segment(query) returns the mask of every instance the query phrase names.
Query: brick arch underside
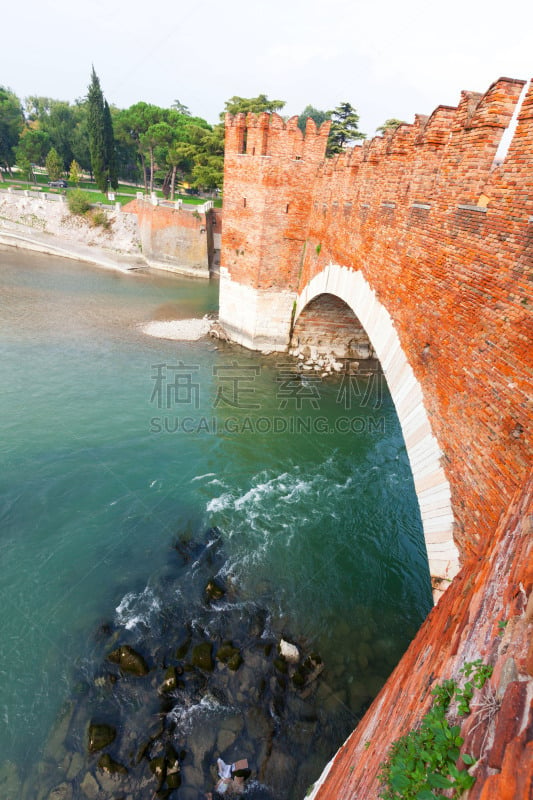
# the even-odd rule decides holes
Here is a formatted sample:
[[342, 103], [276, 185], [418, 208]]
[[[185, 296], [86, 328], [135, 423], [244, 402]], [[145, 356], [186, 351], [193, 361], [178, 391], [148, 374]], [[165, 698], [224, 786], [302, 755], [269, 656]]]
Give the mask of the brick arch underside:
[[391, 317], [360, 271], [331, 264], [313, 277], [298, 295], [294, 318], [295, 322], [309, 303], [322, 294], [335, 295], [349, 306], [367, 333], [385, 375], [401, 426], [410, 463], [420, 510], [430, 570], [433, 578], [451, 580], [459, 569], [458, 551], [453, 539], [453, 516], [450, 487], [441, 464], [442, 452], [431, 428], [424, 404], [422, 391], [402, 347]]

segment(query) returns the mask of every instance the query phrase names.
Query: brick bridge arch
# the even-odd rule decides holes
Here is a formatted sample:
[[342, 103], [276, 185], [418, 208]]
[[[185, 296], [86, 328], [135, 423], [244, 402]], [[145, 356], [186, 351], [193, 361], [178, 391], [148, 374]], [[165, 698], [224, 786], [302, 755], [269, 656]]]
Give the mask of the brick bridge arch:
[[[489, 736], [479, 752], [477, 726], [464, 725], [465, 750], [480, 756], [473, 768], [475, 797], [501, 797], [510, 787], [514, 798], [530, 798], [531, 764], [531, 706], [532, 651], [530, 643], [533, 598], [533, 463], [531, 346], [533, 340], [533, 84], [501, 77], [484, 94], [463, 91], [458, 107], [439, 106], [429, 115], [330, 159], [325, 159], [328, 122], [319, 129], [308, 119], [305, 137], [299, 130], [296, 118], [285, 121], [275, 114], [227, 116], [219, 320], [231, 339], [257, 350], [287, 350], [293, 317], [318, 292], [333, 292], [351, 304], [379, 351], [411, 451], [415, 473], [419, 467], [411, 437], [408, 396], [415, 415], [420, 412], [420, 442], [426, 441], [431, 473], [439, 480], [438, 453], [450, 489], [456, 542], [462, 567], [356, 730], [333, 759], [310, 795], [324, 800], [341, 796], [378, 797], [381, 765], [389, 743], [420, 724], [431, 698], [432, 681], [452, 678], [461, 683], [463, 663], [479, 658], [494, 665], [493, 688], [502, 693], [501, 710], [487, 729]], [[505, 154], [498, 147], [515, 111], [516, 127]], [[502, 637], [497, 622], [509, 622]], [[415, 413], [420, 390], [423, 400]], [[442, 497], [448, 497], [443, 479]]]
[[[385, 328], [397, 331], [396, 358], [422, 395], [426, 424], [438, 443], [431, 458], [437, 475], [437, 451], [449, 485], [454, 519], [453, 536], [462, 564], [484, 557], [500, 518], [528, 474], [533, 457], [531, 426], [531, 379], [533, 228], [533, 85], [519, 98], [525, 82], [501, 77], [485, 93], [463, 92], [457, 107], [439, 106], [429, 117], [417, 116], [415, 122], [332, 158], [325, 158], [328, 122], [318, 129], [310, 119], [303, 136], [295, 118], [285, 121], [275, 114], [226, 116], [224, 208], [220, 278], [220, 322], [231, 340], [260, 351], [288, 350], [294, 311], [302, 292], [336, 273], [342, 298], [348, 297], [345, 287], [355, 281], [373, 288], [372, 307]], [[516, 110], [517, 125], [506, 153], [502, 155], [499, 146]], [[380, 339], [373, 319], [353, 301], [379, 349]], [[394, 366], [388, 374], [400, 411], [402, 395], [394, 385]]]
[[297, 296], [294, 317], [295, 324], [310, 303], [323, 295], [333, 295], [347, 304], [363, 327], [380, 362], [398, 415], [410, 463], [422, 521], [430, 571], [433, 577], [452, 579], [457, 572], [459, 563], [458, 552], [453, 539], [453, 517], [450, 488], [441, 463], [443, 453], [432, 431], [424, 403], [422, 391], [401, 344], [392, 319], [361, 272], [330, 263], [306, 284]]

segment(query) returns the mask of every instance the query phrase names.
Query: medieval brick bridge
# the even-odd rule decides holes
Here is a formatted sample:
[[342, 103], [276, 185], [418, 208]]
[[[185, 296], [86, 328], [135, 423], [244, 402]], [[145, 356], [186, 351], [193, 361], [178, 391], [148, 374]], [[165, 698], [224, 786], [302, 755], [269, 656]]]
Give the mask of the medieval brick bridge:
[[[400, 420], [417, 490], [432, 576], [453, 581], [364, 719], [314, 790], [321, 797], [377, 798], [377, 773], [388, 742], [417, 722], [429, 702], [431, 680], [456, 676], [464, 660], [480, 657], [495, 665], [494, 690], [501, 692], [501, 704], [483, 744], [466, 741], [479, 758], [472, 798], [531, 798], [533, 773], [532, 648], [533, 531], [531, 465], [533, 194], [533, 87], [523, 91], [524, 81], [501, 78], [484, 95], [463, 91], [457, 107], [439, 106], [432, 114], [326, 161], [327, 122], [319, 131], [311, 120], [303, 137], [294, 118], [285, 123], [278, 115], [239, 115], [226, 118], [225, 184], [219, 320], [234, 341], [258, 350], [284, 350], [312, 307], [314, 317], [336, 297], [340, 309], [338, 338], [363, 328], [383, 368]], [[497, 636], [497, 620], [513, 621], [507, 638]], [[514, 126], [514, 136], [503, 153], [498, 148], [505, 130]], [[512, 680], [502, 678], [504, 660], [513, 662]], [[379, 732], [381, 745], [367, 750], [362, 746]], [[498, 718], [508, 719], [498, 732]]]

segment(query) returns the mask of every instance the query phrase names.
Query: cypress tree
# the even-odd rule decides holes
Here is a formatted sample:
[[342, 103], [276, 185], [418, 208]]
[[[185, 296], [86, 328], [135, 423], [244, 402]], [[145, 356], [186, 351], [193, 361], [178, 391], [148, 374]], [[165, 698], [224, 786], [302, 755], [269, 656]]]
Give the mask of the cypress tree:
[[91, 76], [91, 81], [88, 92], [88, 123], [89, 145], [92, 169], [95, 181], [100, 191], [106, 192], [108, 188], [108, 182], [114, 189], [118, 186], [114, 140], [112, 121], [109, 106], [103, 95], [98, 78], [93, 65]]
[[112, 121], [110, 110], [108, 103], [104, 100], [104, 127], [107, 168], [107, 173], [111, 187], [116, 190], [118, 187], [118, 180], [114, 137]]

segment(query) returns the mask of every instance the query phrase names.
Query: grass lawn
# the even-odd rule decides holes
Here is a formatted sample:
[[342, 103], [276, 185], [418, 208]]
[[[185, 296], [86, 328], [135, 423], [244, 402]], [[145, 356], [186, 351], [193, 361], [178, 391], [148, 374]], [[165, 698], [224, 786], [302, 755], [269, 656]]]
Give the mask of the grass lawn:
[[[65, 190], [48, 187], [48, 178], [46, 174], [37, 173], [35, 182], [31, 183], [22, 179], [10, 178], [0, 185], [6, 187], [11, 186], [15, 189], [29, 189], [33, 191], [45, 191], [49, 193], [64, 193]], [[115, 191], [116, 201], [123, 205], [135, 198], [137, 192], [144, 192], [144, 188], [119, 183], [119, 188]], [[98, 191], [94, 182], [86, 181], [79, 182], [79, 188], [90, 193], [92, 203], [103, 203], [107, 205], [113, 205], [115, 201], [109, 201], [106, 195]], [[206, 198], [184, 194], [176, 194], [174, 199], [180, 199], [185, 203], [192, 205], [201, 205], [206, 202]], [[213, 201], [215, 207], [222, 208], [222, 199], [218, 198]], [[163, 200], [164, 196], [161, 190], [156, 190], [156, 196]], [[69, 188], [77, 188], [73, 184], [69, 183]]]

